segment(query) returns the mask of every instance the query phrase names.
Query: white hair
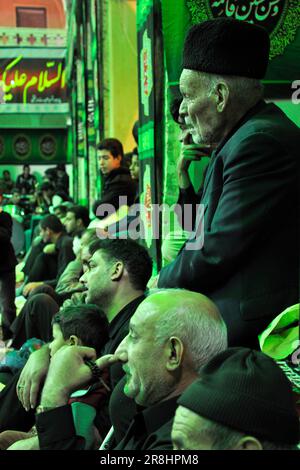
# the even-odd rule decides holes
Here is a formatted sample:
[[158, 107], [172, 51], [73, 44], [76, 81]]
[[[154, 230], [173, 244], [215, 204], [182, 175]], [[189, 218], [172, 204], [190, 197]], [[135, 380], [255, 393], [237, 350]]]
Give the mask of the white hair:
[[173, 336], [177, 337], [183, 342], [184, 346], [190, 354], [196, 371], [197, 371], [217, 354], [223, 351], [227, 348], [227, 331], [226, 326], [216, 306], [206, 298], [202, 301], [197, 302], [193, 299], [184, 298], [184, 290], [178, 289], [165, 289], [164, 291], [172, 293], [179, 292], [183, 293], [182, 302], [171, 308], [157, 320], [156, 326], [155, 341], [163, 342]]
[[201, 73], [201, 77], [205, 84], [208, 88], [208, 95], [210, 96], [214, 91], [219, 83], [222, 82], [227, 84], [232, 102], [237, 103], [240, 105], [248, 107], [255, 103], [259, 100], [263, 98], [264, 92], [264, 88], [262, 82], [258, 79], [236, 76], [210, 74], [206, 73]]

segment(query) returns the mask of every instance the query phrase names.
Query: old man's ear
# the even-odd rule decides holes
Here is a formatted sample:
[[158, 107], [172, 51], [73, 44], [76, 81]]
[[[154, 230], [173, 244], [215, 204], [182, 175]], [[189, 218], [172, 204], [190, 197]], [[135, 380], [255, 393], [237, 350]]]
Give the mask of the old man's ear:
[[216, 103], [217, 111], [221, 113], [222, 112], [223, 112], [228, 102], [229, 96], [229, 88], [226, 82], [222, 81], [219, 81], [215, 86], [213, 93], [214, 98]]

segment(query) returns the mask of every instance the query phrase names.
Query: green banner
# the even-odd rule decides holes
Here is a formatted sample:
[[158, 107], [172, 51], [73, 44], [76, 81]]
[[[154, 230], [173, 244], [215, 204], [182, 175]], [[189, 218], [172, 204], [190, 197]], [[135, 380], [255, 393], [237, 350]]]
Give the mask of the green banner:
[[154, 261], [155, 271], [160, 268], [160, 225], [155, 216], [154, 207], [160, 202], [160, 171], [161, 159], [156, 158], [162, 154], [161, 137], [161, 118], [162, 104], [159, 100], [164, 73], [162, 64], [159, 62], [160, 58], [157, 52], [161, 46], [161, 3], [157, 0], [148, 1], [139, 0], [137, 6], [138, 39], [139, 87], [139, 150], [140, 172], [140, 190], [141, 216], [143, 223], [145, 243]]
[[178, 83], [181, 71], [181, 61], [184, 38], [187, 30], [192, 24], [199, 23], [208, 19], [223, 17], [233, 18], [258, 24], [266, 28], [269, 33], [271, 41], [270, 62], [264, 82], [266, 86], [266, 97], [276, 99], [291, 98], [292, 83], [300, 78], [300, 63], [298, 59], [300, 55], [300, 0], [250, 0], [246, 2], [242, 0], [162, 0], [163, 28], [164, 42], [167, 70], [170, 89]]
[[51, 129], [0, 129], [0, 164], [22, 164], [26, 163], [33, 164], [54, 164], [66, 162], [67, 148], [67, 131], [62, 129], [55, 130]]

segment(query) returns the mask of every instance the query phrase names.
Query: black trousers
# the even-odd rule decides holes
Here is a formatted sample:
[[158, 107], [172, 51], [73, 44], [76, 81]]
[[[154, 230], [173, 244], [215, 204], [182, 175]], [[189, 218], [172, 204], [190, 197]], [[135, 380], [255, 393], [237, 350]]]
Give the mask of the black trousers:
[[59, 311], [59, 305], [53, 298], [46, 294], [36, 294], [29, 298], [26, 302], [23, 308], [14, 322], [11, 327], [13, 334], [13, 340], [12, 347], [18, 349], [29, 339], [34, 337], [42, 340], [48, 342], [52, 340], [52, 329], [51, 324], [53, 316]]
[[0, 273], [0, 309], [2, 313], [2, 322], [3, 338], [4, 340], [9, 339], [12, 335], [10, 327], [14, 320], [16, 316], [15, 297], [15, 269], [4, 273]]
[[0, 432], [8, 430], [16, 430], [21, 431], [28, 432], [35, 423], [35, 410], [31, 410], [28, 412], [26, 412], [18, 398], [16, 392], [16, 387], [21, 371], [14, 376], [6, 386], [0, 393]]
[[53, 255], [46, 254], [41, 252], [36, 258], [31, 268], [27, 278], [26, 283], [49, 280], [51, 279], [55, 279], [57, 276], [58, 265], [57, 260], [57, 255], [53, 254]]
[[26, 276], [28, 276], [31, 270], [38, 255], [43, 252], [43, 248], [47, 245], [42, 241], [36, 245], [31, 247], [29, 253], [26, 257], [25, 265], [24, 266], [22, 270]]

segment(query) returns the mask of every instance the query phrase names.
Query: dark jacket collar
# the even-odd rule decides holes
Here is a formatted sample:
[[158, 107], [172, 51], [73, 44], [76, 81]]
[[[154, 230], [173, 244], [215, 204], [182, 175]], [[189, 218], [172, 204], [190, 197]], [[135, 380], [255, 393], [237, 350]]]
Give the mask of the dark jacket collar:
[[259, 112], [268, 105], [266, 103], [264, 100], [259, 100], [258, 103], [248, 110], [232, 129], [226, 137], [222, 140], [213, 153], [214, 154], [218, 154], [221, 149], [223, 148], [226, 143], [236, 132], [243, 125], [252, 117]]
[[212, 152], [211, 156], [204, 182], [202, 196], [202, 200], [211, 177], [213, 169], [213, 162], [219, 153], [232, 136], [236, 133], [238, 129], [244, 125], [250, 118], [257, 114], [268, 105], [266, 103], [264, 100], [261, 100], [249, 110], [246, 113], [238, 122], [229, 133], [219, 144], [216, 149]]
[[55, 244], [57, 250], [60, 250], [61, 247], [63, 242], [66, 237], [70, 239], [71, 239], [66, 232], [62, 232], [58, 239], [57, 240]]
[[125, 306], [117, 315], [112, 321], [109, 326], [109, 335], [110, 339], [111, 339], [119, 333], [119, 331], [132, 315], [132, 312], [135, 311], [139, 304], [145, 299], [145, 295], [143, 295], [138, 297]]
[[143, 421], [146, 431], [147, 435], [153, 433], [174, 417], [177, 406], [178, 408], [177, 401], [180, 396], [177, 396], [161, 402], [152, 406], [146, 408], [138, 413], [137, 414], [134, 419], [135, 422], [139, 422]]
[[109, 181], [115, 178], [115, 177], [123, 175], [130, 176], [130, 172], [128, 168], [124, 167], [120, 167], [120, 168], [115, 169], [111, 171], [108, 175], [104, 176], [104, 182]]

